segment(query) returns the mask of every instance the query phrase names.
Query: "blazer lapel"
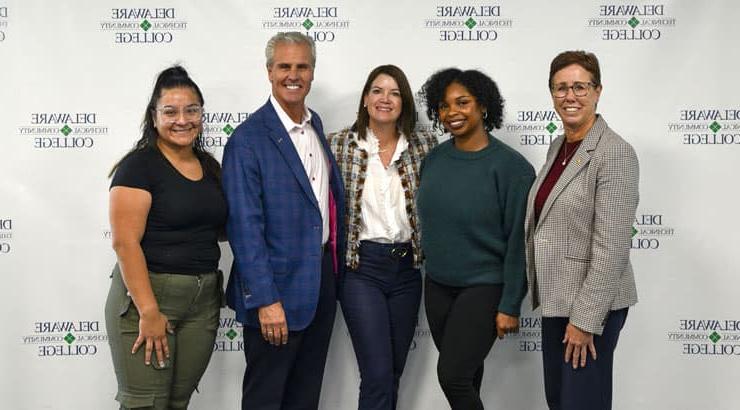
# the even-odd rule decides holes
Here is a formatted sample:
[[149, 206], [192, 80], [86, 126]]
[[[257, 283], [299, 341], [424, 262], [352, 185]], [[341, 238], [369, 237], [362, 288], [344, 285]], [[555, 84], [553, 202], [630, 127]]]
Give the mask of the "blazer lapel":
[[[591, 154], [595, 149], [606, 127], [606, 123], [598, 116], [596, 121], [554, 186], [544, 204], [538, 221], [543, 221], [546, 217], [554, 202], [557, 198], [574, 178], [586, 167], [591, 158]], [[546, 169], [549, 170], [555, 160], [560, 149], [559, 145], [557, 149], [553, 150], [553, 155], [548, 160], [548, 165]], [[565, 138], [562, 138], [561, 143], [565, 143]]]
[[306, 195], [314, 206], [319, 209], [318, 203], [309, 181], [304, 167], [288, 133], [282, 125], [272, 104], [270, 102], [269, 118], [265, 125], [270, 129], [269, 136], [271, 138], [299, 183]]

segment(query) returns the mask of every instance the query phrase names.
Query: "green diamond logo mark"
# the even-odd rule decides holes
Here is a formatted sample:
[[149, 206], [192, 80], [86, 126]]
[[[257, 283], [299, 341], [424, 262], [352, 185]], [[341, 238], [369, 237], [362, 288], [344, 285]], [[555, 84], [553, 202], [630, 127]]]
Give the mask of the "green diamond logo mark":
[[68, 136], [72, 131], [72, 130], [69, 126], [65, 124], [65, 126], [60, 129], [60, 131], [64, 136]]
[[639, 232], [633, 225], [631, 232], [631, 237], [633, 237]]
[[709, 335], [709, 339], [714, 343], [716, 344], [721, 338], [721, 337], [716, 331]]
[[64, 339], [68, 344], [72, 344], [76, 339], [75, 336], [70, 333], [66, 334], [68, 335], [65, 335]]
[[306, 30], [310, 30], [314, 25], [314, 24], [311, 20], [307, 18], [302, 24], [302, 25]]
[[232, 340], [238, 336], [238, 333], [233, 329], [229, 329], [229, 331], [225, 333], [226, 336], [231, 340]]
[[553, 123], [551, 122], [546, 126], [546, 130], [551, 134], [555, 131], [557, 130], [557, 126]]
[[634, 29], [638, 24], [639, 26], [640, 22], [637, 18], [633, 16], [628, 22], [628, 24]]
[[477, 22], [471, 17], [464, 23], [469, 29], [473, 29], [477, 24]]
[[234, 132], [234, 128], [229, 124], [227, 124], [222, 130], [226, 135], [230, 135]]
[[145, 32], [149, 30], [152, 26], [150, 22], [147, 21], [149, 20], [144, 19], [140, 24], [140, 26]]
[[722, 128], [720, 124], [715, 121], [708, 127], [715, 133], [716, 133]]

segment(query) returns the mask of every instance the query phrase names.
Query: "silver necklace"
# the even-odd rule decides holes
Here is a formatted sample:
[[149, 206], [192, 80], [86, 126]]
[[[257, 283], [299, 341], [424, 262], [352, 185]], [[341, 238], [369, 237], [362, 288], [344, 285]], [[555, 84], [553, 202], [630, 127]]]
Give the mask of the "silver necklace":
[[563, 166], [565, 166], [570, 158], [571, 157], [574, 155], [577, 150], [577, 149], [570, 153], [570, 156], [568, 153], [568, 146], [567, 142], [564, 142], [564, 148], [563, 150], [564, 154], [564, 158], [561, 164]]

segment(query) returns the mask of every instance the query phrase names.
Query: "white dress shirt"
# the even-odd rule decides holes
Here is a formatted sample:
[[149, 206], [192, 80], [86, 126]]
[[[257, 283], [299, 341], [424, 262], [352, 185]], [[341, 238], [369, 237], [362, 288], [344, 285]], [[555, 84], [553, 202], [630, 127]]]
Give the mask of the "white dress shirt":
[[329, 163], [318, 136], [310, 122], [312, 115], [308, 108], [304, 108], [304, 112], [300, 124], [295, 123], [282, 108], [277, 100], [271, 95], [270, 100], [277, 113], [278, 117], [288, 133], [301, 161], [320, 209], [323, 224], [322, 235], [322, 245], [328, 241], [330, 229], [329, 224]]
[[361, 221], [362, 225], [358, 238], [360, 240], [369, 240], [382, 243], [406, 242], [411, 240], [412, 231], [406, 209], [405, 196], [399, 173], [395, 163], [408, 145], [406, 138], [401, 134], [390, 162], [388, 168], [384, 167], [380, 158], [379, 143], [377, 138], [368, 127], [365, 140], [358, 140], [358, 146], [368, 153], [368, 166], [362, 195], [361, 210]]

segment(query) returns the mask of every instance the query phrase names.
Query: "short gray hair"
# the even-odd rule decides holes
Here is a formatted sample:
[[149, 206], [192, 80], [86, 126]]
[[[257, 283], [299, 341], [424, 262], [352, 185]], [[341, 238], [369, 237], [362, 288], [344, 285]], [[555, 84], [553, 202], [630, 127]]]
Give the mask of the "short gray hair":
[[315, 68], [316, 58], [316, 49], [314, 40], [310, 37], [300, 32], [279, 32], [269, 39], [265, 48], [266, 66], [271, 67], [274, 61], [274, 51], [278, 43], [304, 44], [309, 46], [311, 57], [311, 66]]

